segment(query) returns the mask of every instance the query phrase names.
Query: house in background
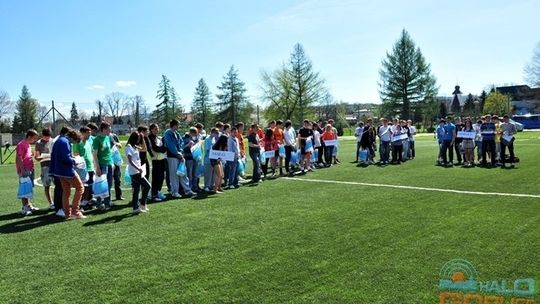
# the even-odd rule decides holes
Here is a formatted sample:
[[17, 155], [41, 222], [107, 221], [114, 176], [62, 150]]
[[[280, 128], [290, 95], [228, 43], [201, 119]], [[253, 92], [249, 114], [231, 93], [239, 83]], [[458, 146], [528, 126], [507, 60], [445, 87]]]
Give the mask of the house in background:
[[515, 114], [540, 113], [540, 88], [531, 88], [527, 85], [515, 85], [513, 86], [509, 86], [497, 87], [496, 90], [501, 93], [507, 95], [511, 95], [511, 100], [512, 106], [515, 110]]

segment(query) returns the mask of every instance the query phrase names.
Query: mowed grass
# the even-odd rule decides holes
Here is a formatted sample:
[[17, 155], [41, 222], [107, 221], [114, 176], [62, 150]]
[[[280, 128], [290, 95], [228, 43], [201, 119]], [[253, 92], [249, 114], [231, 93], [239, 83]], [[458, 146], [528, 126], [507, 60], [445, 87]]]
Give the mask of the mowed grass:
[[[0, 270], [0, 303], [438, 303], [439, 270], [446, 261], [457, 258], [467, 259], [476, 267], [480, 281], [525, 278], [540, 280], [540, 198], [463, 194], [291, 180], [286, 178], [267, 181], [255, 187], [247, 186], [203, 199], [179, 199], [151, 205], [149, 214], [133, 216], [126, 200], [107, 213], [91, 212], [87, 220], [57, 221], [51, 213], [42, 212], [25, 218], [15, 213], [21, 204], [15, 197], [17, 184], [14, 166], [0, 167]], [[436, 147], [432, 136], [420, 136], [417, 142], [417, 158], [400, 166], [371, 166], [366, 168], [353, 165], [355, 141], [345, 139], [341, 142], [340, 157], [343, 163], [302, 177], [310, 179], [360, 182], [490, 192], [518, 193], [540, 195], [538, 184], [540, 133], [527, 132], [518, 134], [516, 152], [522, 161], [516, 170], [434, 167]], [[42, 189], [38, 187], [36, 205], [45, 207]]]

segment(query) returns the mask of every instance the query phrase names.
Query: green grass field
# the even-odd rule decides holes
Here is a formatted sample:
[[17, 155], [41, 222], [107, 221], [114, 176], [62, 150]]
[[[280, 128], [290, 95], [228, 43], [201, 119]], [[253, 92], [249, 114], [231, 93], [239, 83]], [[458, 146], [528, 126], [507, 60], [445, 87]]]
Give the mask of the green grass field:
[[[86, 220], [60, 221], [44, 210], [26, 218], [19, 215], [20, 203], [16, 198], [17, 181], [13, 165], [0, 167], [0, 253], [0, 303], [439, 303], [439, 271], [447, 261], [459, 258], [468, 260], [476, 267], [479, 281], [506, 280], [511, 282], [519, 278], [534, 278], [540, 290], [540, 197], [496, 196], [498, 192], [540, 196], [538, 151], [540, 140], [540, 132], [518, 133], [515, 153], [522, 159], [518, 167], [512, 170], [434, 166], [436, 146], [432, 136], [419, 136], [417, 143], [417, 158], [400, 166], [371, 166], [366, 168], [353, 165], [355, 141], [342, 139], [340, 152], [341, 164], [300, 177], [302, 179], [351, 182], [484, 192], [492, 193], [487, 195], [430, 191], [425, 189], [400, 189], [372, 185], [331, 183], [282, 178], [200, 199], [179, 199], [150, 205], [150, 213], [132, 217], [128, 201], [120, 202], [109, 212], [92, 211]], [[35, 205], [46, 207], [42, 189], [37, 187]]]

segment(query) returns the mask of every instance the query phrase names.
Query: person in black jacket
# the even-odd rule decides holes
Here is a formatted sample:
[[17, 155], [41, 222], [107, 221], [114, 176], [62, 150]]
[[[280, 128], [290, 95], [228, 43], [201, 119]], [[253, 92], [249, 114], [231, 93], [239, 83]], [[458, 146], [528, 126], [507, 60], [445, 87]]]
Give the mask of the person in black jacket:
[[151, 190], [152, 199], [157, 202], [162, 200], [163, 196], [160, 193], [167, 170], [167, 165], [166, 154], [167, 150], [162, 140], [158, 135], [159, 133], [159, 129], [158, 125], [153, 123], [149, 126], [150, 132], [148, 136], [149, 147], [148, 152], [151, 152], [152, 163]]
[[372, 118], [368, 119], [367, 124], [364, 126], [362, 136], [361, 134], [360, 146], [362, 149], [366, 149], [369, 151], [368, 160], [369, 158], [368, 163], [371, 164], [373, 163], [373, 159], [375, 155], [375, 151], [374, 148], [376, 139], [375, 136], [375, 130], [372, 123]]

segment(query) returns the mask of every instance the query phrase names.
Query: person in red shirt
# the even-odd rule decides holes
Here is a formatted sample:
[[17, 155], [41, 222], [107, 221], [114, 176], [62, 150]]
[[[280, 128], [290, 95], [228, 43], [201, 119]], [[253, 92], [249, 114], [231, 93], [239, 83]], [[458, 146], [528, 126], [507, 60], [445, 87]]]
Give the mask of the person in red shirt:
[[[34, 165], [32, 156], [31, 145], [35, 143], [39, 135], [37, 131], [31, 129], [27, 131], [25, 138], [18, 143], [16, 147], [16, 168], [19, 179], [24, 178], [30, 178], [33, 188], [34, 178]], [[22, 204], [21, 214], [26, 215], [31, 215], [33, 211], [40, 210], [33, 206], [30, 201], [30, 198], [26, 197], [20, 197]]]
[[[334, 140], [336, 139], [336, 137], [331, 124], [327, 124], [325, 127], [325, 131], [323, 132], [322, 137], [323, 141]], [[330, 146], [326, 145], [324, 148], [324, 152], [325, 160], [327, 166], [331, 166], [332, 164], [332, 158], [334, 146]]]
[[278, 148], [275, 153], [276, 165], [279, 167], [280, 175], [283, 175], [283, 157], [279, 155], [281, 154], [279, 152], [279, 147], [283, 146], [284, 148], [284, 138], [283, 123], [280, 119], [275, 122], [275, 126], [273, 130], [274, 134], [274, 138], [277, 142]]
[[[269, 127], [266, 131], [265, 136], [263, 140], [264, 144], [264, 148], [265, 152], [273, 151], [277, 151], [278, 147], [277, 142], [274, 137], [274, 132]], [[268, 166], [269, 161], [271, 162], [272, 170], [272, 177], [275, 177], [276, 173], [276, 158], [274, 157], [270, 158], [266, 157], [266, 160], [264, 165], [262, 165], [263, 172], [263, 176], [266, 177]]]

